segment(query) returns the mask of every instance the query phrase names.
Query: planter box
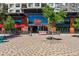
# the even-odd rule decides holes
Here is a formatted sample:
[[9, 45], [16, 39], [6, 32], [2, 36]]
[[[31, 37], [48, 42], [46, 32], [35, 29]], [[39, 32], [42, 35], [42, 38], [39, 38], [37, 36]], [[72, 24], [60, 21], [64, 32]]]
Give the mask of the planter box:
[[44, 35], [48, 34], [47, 33], [47, 31], [39, 31], [39, 34]]
[[70, 33], [74, 33], [75, 31], [76, 30], [72, 27], [71, 29], [70, 27]]

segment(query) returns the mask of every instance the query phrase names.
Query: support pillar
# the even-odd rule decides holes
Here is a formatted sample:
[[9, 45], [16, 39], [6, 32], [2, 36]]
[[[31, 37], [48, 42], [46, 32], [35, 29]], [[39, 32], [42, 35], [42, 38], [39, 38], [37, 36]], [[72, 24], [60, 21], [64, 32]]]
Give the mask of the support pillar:
[[74, 17], [72, 17], [74, 16], [70, 17], [70, 33], [74, 33], [75, 32], [74, 27]]

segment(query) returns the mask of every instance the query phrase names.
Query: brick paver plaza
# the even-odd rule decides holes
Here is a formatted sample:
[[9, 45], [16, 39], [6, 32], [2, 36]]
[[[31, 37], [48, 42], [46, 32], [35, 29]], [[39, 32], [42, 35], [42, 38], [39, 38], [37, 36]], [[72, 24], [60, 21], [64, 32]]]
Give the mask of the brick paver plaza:
[[51, 40], [49, 40], [45, 39], [49, 36], [47, 35], [43, 35], [33, 34], [32, 36], [26, 35], [20, 35], [19, 37], [11, 38], [13, 39], [8, 39], [8, 42], [0, 43], [0, 55], [15, 56], [22, 56], [20, 55], [25, 56], [61, 56], [59, 55], [68, 56], [72, 56], [73, 55], [74, 56], [79, 55], [79, 38], [77, 37], [72, 37], [72, 35], [70, 34], [61, 34], [60, 36], [58, 35], [54, 35], [55, 38], [56, 36], [62, 38], [62, 40], [53, 40], [55, 39]]

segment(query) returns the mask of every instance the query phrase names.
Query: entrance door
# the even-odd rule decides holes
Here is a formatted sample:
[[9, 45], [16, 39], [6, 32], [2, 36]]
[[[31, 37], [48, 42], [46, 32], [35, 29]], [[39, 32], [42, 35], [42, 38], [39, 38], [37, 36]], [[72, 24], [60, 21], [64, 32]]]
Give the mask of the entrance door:
[[37, 33], [38, 31], [38, 26], [34, 26], [33, 25], [32, 30], [33, 33]]

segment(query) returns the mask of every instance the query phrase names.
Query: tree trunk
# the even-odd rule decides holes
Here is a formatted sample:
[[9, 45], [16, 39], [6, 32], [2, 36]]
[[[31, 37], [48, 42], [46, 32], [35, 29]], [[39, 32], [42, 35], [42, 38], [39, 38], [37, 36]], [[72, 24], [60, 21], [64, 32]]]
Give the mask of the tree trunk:
[[70, 33], [74, 33], [75, 32], [74, 27], [74, 18], [72, 16], [70, 19]]
[[56, 32], [56, 22], [54, 21], [51, 25], [50, 23], [50, 19], [48, 17], [48, 30], [54, 32]]
[[52, 27], [53, 32], [56, 32], [56, 22], [54, 20], [53, 25], [53, 29]]
[[51, 31], [50, 19], [48, 17], [48, 31]]

